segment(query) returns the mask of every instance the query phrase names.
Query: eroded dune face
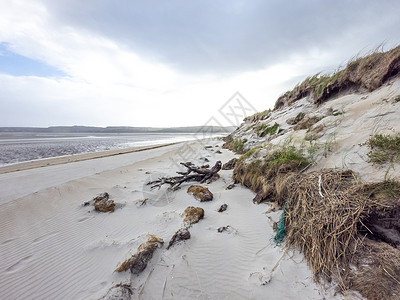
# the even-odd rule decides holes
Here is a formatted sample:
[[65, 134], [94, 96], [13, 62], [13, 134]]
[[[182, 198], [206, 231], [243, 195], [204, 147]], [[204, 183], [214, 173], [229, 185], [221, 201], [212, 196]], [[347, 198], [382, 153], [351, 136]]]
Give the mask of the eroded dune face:
[[[341, 281], [340, 288], [345, 295], [351, 287], [369, 299], [397, 299], [400, 294], [400, 288], [393, 274], [400, 274], [399, 248], [400, 240], [400, 228], [396, 221], [400, 209], [400, 125], [398, 117], [400, 113], [400, 79], [398, 75], [399, 61], [397, 53], [389, 62], [382, 56], [370, 70], [358, 75], [363, 80], [355, 85], [346, 81], [339, 92], [340, 76], [351, 76], [350, 71], [346, 69], [335, 78], [312, 77], [279, 99], [274, 110], [259, 113], [245, 119], [239, 128], [225, 139], [227, 148], [241, 150], [242, 155], [236, 164], [233, 174], [235, 181], [248, 187], [256, 193], [253, 201], [257, 203], [266, 202], [273, 203], [284, 209], [284, 227], [286, 246], [301, 249], [313, 271], [316, 280]], [[324, 79], [333, 81], [323, 86], [320, 94], [316, 95], [316, 89]], [[391, 271], [383, 271], [383, 265], [391, 266]], [[372, 84], [369, 92], [362, 84]], [[366, 60], [356, 62], [365, 67]], [[374, 281], [379, 281], [379, 289], [375, 286]], [[311, 88], [313, 79], [317, 84]]]

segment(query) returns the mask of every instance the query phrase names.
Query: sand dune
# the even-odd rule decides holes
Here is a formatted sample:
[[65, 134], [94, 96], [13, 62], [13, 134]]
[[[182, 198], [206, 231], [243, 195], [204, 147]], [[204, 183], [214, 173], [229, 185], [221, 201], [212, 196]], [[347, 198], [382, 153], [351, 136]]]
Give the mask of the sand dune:
[[[16, 172], [1, 175], [1, 194], [7, 194], [0, 207], [0, 299], [98, 299], [105, 295], [111, 286], [120, 282], [132, 284], [135, 299], [197, 299], [299, 299], [333, 299], [332, 291], [328, 292], [313, 282], [311, 272], [298, 253], [285, 253], [270, 240], [273, 235], [272, 222], [279, 220], [279, 212], [266, 214], [268, 205], [255, 205], [250, 201], [255, 195], [249, 190], [238, 185], [232, 190], [224, 189], [232, 182], [231, 171], [220, 171], [221, 178], [207, 186], [214, 194], [214, 201], [200, 203], [186, 193], [189, 184], [183, 184], [181, 190], [166, 194], [164, 188], [151, 193], [144, 183], [162, 173], [173, 175], [177, 167], [174, 163], [181, 161], [180, 144], [166, 147], [140, 152], [36, 169], [26, 170], [25, 177]], [[119, 263], [133, 254], [149, 233], [162, 238], [167, 243], [177, 229], [182, 227], [181, 213], [189, 205], [202, 207], [205, 211], [205, 218], [190, 228], [192, 238], [167, 250], [165, 245], [156, 251], [145, 271], [138, 276], [126, 272], [120, 273], [113, 272]], [[120, 204], [113, 213], [99, 213], [81, 204], [104, 192], [108, 192], [113, 200]], [[213, 164], [218, 159], [224, 163], [234, 156], [230, 151], [224, 149], [222, 155], [205, 149], [202, 144], [194, 142], [190, 145]], [[23, 197], [16, 188], [33, 176], [38, 176], [30, 187], [21, 186]], [[232, 227], [228, 232], [217, 233], [217, 228], [228, 225]], [[224, 203], [228, 204], [228, 209], [220, 214], [217, 210]], [[135, 202], [149, 197], [147, 205], [140, 206]], [[51, 179], [57, 172], [65, 175], [56, 180]], [[212, 145], [222, 145], [221, 141], [212, 141]], [[11, 195], [9, 185], [13, 185], [15, 193]], [[103, 171], [93, 166], [103, 166]]]

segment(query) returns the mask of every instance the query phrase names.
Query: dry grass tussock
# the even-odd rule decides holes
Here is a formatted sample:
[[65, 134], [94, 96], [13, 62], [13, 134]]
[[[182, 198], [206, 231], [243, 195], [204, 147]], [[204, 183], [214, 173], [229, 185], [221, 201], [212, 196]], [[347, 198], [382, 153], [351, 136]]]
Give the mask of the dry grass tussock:
[[399, 234], [400, 226], [400, 190], [400, 184], [393, 182], [384, 182], [372, 184], [360, 184], [351, 170], [344, 171], [331, 169], [307, 173], [302, 173], [304, 164], [287, 161], [272, 165], [261, 160], [248, 163], [244, 161], [235, 167], [233, 178], [257, 192], [256, 201], [273, 201], [285, 208], [285, 247], [300, 249], [314, 273], [316, 280], [335, 280], [342, 291], [355, 288], [367, 299], [400, 299], [400, 265], [399, 236], [388, 234], [382, 228], [395, 228]]
[[315, 103], [321, 103], [341, 93], [345, 93], [349, 91], [355, 91], [364, 90], [373, 91], [381, 86], [390, 79], [400, 74], [400, 46], [385, 52], [376, 51], [364, 57], [357, 58], [350, 61], [345, 68], [331, 75], [325, 75], [317, 74], [308, 78], [298, 85], [292, 90], [279, 97], [275, 104], [274, 109], [278, 109], [286, 105], [290, 105], [294, 102], [304, 97], [309, 96], [313, 98]]

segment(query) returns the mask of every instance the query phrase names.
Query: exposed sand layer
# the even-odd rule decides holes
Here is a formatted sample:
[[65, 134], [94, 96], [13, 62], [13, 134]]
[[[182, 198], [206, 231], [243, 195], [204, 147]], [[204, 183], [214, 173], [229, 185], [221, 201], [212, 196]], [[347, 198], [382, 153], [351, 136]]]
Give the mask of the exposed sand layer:
[[[370, 150], [366, 143], [373, 134], [396, 134], [400, 132], [400, 102], [395, 99], [400, 96], [400, 79], [396, 78], [371, 93], [351, 94], [333, 99], [318, 106], [315, 105], [310, 97], [303, 98], [289, 106], [272, 112], [267, 119], [254, 122], [248, 121], [243, 123], [233, 134], [234, 139], [246, 139], [245, 150], [258, 146], [273, 145], [280, 147], [287, 145], [294, 145], [299, 148], [305, 148], [309, 155], [313, 151], [312, 156], [316, 163], [308, 171], [330, 168], [352, 169], [364, 183], [370, 181], [377, 182], [386, 179], [400, 180], [399, 172], [400, 164], [397, 160], [392, 165], [388, 163], [380, 165], [370, 163], [367, 154]], [[308, 117], [316, 117], [319, 121], [308, 128], [296, 130], [295, 126], [287, 123], [288, 119], [293, 119], [301, 113]], [[263, 125], [270, 126], [277, 123], [282, 132], [271, 136], [260, 137], [254, 128]]]
[[[178, 169], [177, 163], [182, 161], [181, 145], [171, 145], [166, 147], [133, 153], [33, 169], [0, 175], [0, 195], [7, 194], [0, 207], [0, 299], [98, 299], [105, 295], [111, 286], [120, 282], [132, 284], [134, 299], [338, 299], [342, 296], [334, 297], [313, 282], [311, 272], [299, 253], [285, 253], [270, 240], [273, 236], [272, 222], [279, 220], [280, 212], [266, 213], [268, 205], [253, 205], [254, 193], [238, 185], [229, 191], [225, 189], [232, 181], [232, 170], [221, 170], [219, 179], [207, 186], [214, 195], [214, 200], [201, 203], [186, 193], [191, 183], [184, 183], [179, 191], [169, 192], [164, 189], [150, 191], [146, 183], [164, 174], [173, 176]], [[145, 239], [148, 232], [165, 240], [164, 246], [156, 251], [144, 272], [138, 275], [132, 275], [128, 272], [113, 273], [119, 263], [130, 257]], [[182, 225], [181, 213], [189, 206], [202, 207], [206, 217], [190, 228], [191, 238], [177, 244], [166, 250], [169, 240]], [[222, 150], [222, 154], [216, 154], [223, 142], [212, 141], [213, 148], [205, 149], [203, 144], [193, 142], [190, 147], [198, 151], [196, 157], [207, 157], [211, 166], [219, 159], [223, 164], [234, 156], [229, 150]], [[108, 192], [117, 205], [114, 213], [96, 213], [91, 206], [81, 206], [84, 202], [103, 192]], [[217, 212], [222, 204], [228, 204], [227, 210], [221, 213]], [[219, 233], [217, 228], [228, 225], [230, 230]], [[204, 160], [192, 158], [193, 162], [198, 165], [204, 164]], [[137, 201], [148, 199], [145, 205], [140, 206]]]

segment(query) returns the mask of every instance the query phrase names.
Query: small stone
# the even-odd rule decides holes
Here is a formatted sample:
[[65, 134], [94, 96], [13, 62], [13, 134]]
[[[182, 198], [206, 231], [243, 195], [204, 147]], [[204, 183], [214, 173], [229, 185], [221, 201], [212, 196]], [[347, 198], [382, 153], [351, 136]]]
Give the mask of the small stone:
[[201, 202], [209, 201], [213, 200], [213, 195], [208, 189], [208, 188], [197, 185], [194, 185], [190, 186], [187, 192], [188, 194], [192, 193], [196, 200], [197, 200]]
[[109, 199], [109, 195], [106, 191], [105, 193], [103, 193], [93, 199], [95, 210], [101, 212], [113, 212], [115, 209], [115, 205], [114, 201]]
[[138, 252], [122, 263], [114, 272], [120, 272], [127, 271], [129, 268], [132, 274], [138, 274], [143, 271], [146, 267], [148, 262], [152, 257], [155, 250], [163, 245], [163, 240], [154, 236], [155, 235], [149, 235], [148, 240], [140, 245], [137, 250]]
[[230, 190], [234, 188], [235, 186], [235, 184], [231, 184], [227, 186], [226, 189], [226, 190]]
[[193, 224], [198, 223], [200, 219], [202, 219], [204, 216], [204, 210], [202, 209], [203, 208], [190, 206], [186, 208], [183, 214], [184, 218], [183, 222], [187, 225], [190, 226]]
[[221, 205], [221, 206], [218, 210], [218, 212], [222, 212], [226, 210], [228, 206], [227, 204], [225, 204]]
[[180, 229], [175, 233], [171, 239], [167, 248], [166, 248], [167, 250], [173, 245], [180, 241], [181, 241], [185, 240], [190, 239], [191, 235], [188, 229], [187, 228], [183, 228], [181, 229]]
[[228, 230], [230, 227], [230, 225], [229, 225], [227, 226], [226, 226], [218, 228], [217, 232], [218, 230], [218, 233], [221, 233]]

